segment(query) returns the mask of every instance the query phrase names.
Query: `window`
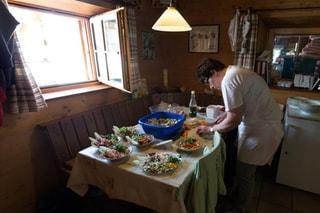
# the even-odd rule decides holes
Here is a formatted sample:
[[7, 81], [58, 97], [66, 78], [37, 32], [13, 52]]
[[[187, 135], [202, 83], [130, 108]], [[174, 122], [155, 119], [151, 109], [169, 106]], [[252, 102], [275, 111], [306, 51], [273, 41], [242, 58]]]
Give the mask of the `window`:
[[75, 83], [86, 82], [95, 80], [95, 76], [91, 68], [90, 56], [88, 46], [88, 39], [86, 25], [87, 20], [83, 18], [54, 13], [46, 12], [34, 9], [10, 6], [12, 13], [20, 23], [17, 28], [17, 33], [21, 48], [26, 62], [39, 86], [44, 87], [55, 86]]
[[119, 32], [117, 14], [117, 9], [94, 17], [90, 19], [91, 28], [93, 37], [93, 43], [97, 73], [99, 80], [106, 83], [110, 83], [118, 86], [123, 87], [123, 78], [121, 58]]
[[36, 81], [41, 88], [80, 83], [98, 80], [104, 83], [110, 83], [117, 86], [123, 87], [122, 61], [120, 49], [120, 42], [118, 28], [117, 11], [112, 11], [96, 16], [91, 19], [75, 16], [67, 15], [60, 13], [56, 13], [30, 8], [9, 5], [12, 13], [20, 23], [17, 28], [17, 33], [20, 44], [26, 63], [33, 74]]

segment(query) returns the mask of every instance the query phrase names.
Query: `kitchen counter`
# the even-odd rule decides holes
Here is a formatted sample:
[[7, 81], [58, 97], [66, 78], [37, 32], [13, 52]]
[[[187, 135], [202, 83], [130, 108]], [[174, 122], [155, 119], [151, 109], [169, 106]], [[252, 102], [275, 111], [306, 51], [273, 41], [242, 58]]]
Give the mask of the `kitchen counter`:
[[293, 88], [287, 89], [283, 88], [271, 87], [270, 89], [273, 96], [277, 102], [278, 103], [282, 104], [286, 104], [288, 97], [299, 96], [313, 99], [320, 100], [320, 92], [318, 91], [310, 91], [305, 89]]

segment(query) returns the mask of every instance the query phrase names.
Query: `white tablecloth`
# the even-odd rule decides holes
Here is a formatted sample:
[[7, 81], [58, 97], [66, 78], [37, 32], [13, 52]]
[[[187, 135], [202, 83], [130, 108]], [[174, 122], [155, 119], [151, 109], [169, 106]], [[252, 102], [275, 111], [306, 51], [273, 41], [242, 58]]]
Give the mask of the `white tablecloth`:
[[[88, 185], [95, 185], [107, 193], [109, 197], [129, 201], [149, 208], [159, 212], [173, 213], [186, 212], [214, 212], [214, 206], [216, 203], [218, 193], [225, 194], [225, 189], [222, 178], [223, 174], [224, 154], [224, 144], [219, 133], [215, 133], [213, 141], [201, 139], [206, 145], [204, 149], [199, 152], [191, 153], [180, 153], [182, 156], [182, 162], [180, 167], [171, 175], [157, 176], [151, 176], [144, 174], [139, 166], [137, 165], [135, 160], [139, 159], [146, 153], [158, 151], [175, 152], [176, 150], [170, 145], [165, 145], [167, 149], [153, 148], [146, 150], [139, 150], [135, 147], [128, 161], [124, 162], [111, 162], [100, 157], [95, 147], [89, 147], [79, 152], [76, 158], [67, 186], [78, 194], [83, 196], [88, 191]], [[208, 203], [198, 199], [209, 198]], [[211, 190], [203, 189], [209, 186]], [[208, 172], [202, 172], [206, 170], [211, 170]], [[205, 179], [206, 184], [202, 184]]]

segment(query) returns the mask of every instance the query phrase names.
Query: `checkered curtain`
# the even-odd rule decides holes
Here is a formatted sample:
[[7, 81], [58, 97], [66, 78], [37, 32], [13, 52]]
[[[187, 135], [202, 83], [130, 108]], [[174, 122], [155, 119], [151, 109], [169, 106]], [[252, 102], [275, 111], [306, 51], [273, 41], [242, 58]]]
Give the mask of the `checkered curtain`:
[[258, 15], [251, 12], [247, 12], [249, 13], [247, 14], [240, 15], [240, 20], [238, 23], [237, 31], [238, 29], [237, 38], [237, 48], [235, 52], [235, 55], [234, 64], [247, 68], [252, 69], [254, 69], [256, 53], [257, 36], [258, 32]]
[[[28, 67], [25, 63], [17, 35], [13, 34], [13, 49], [12, 53], [15, 72], [14, 74], [15, 78], [15, 82], [10, 86], [6, 92], [7, 98], [5, 105], [6, 111], [10, 113], [34, 112], [39, 111], [47, 106], [45, 101], [40, 90], [33, 77], [31, 72]], [[1, 0], [6, 6], [8, 5], [6, 0]]]
[[123, 18], [124, 22], [124, 26], [125, 32], [122, 37], [123, 41], [125, 41], [126, 45], [127, 59], [127, 70], [126, 74], [127, 80], [127, 89], [129, 89], [132, 93], [134, 97], [138, 94], [141, 88], [140, 69], [139, 71], [138, 57], [137, 36], [136, 21], [135, 10], [132, 8], [125, 8], [125, 10], [119, 11], [123, 14], [119, 16]]
[[8, 89], [7, 94], [6, 110], [10, 113], [35, 112], [39, 111], [47, 106], [47, 105], [37, 84], [33, 77], [33, 76], [29, 68], [25, 63], [18, 39], [16, 35], [14, 35], [14, 48], [13, 53], [15, 69], [15, 83]]

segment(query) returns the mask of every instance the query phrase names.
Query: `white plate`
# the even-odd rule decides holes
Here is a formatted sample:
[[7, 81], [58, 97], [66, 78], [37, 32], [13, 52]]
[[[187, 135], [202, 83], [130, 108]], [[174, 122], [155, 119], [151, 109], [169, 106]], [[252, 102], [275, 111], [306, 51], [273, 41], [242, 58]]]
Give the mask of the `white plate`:
[[129, 157], [131, 152], [132, 152], [132, 148], [131, 147], [127, 147], [128, 149], [128, 153], [122, 156], [123, 157], [115, 158], [110, 158], [105, 156], [104, 154], [104, 150], [108, 150], [108, 149], [112, 150], [111, 148], [105, 147], [99, 147], [97, 151], [99, 156], [104, 159], [106, 159], [110, 161], [117, 161], [125, 159]]
[[[95, 138], [91, 137], [89, 137], [90, 142], [91, 140], [91, 145], [95, 147], [106, 146], [104, 147], [109, 147], [113, 146], [118, 143], [120, 142], [120, 141], [119, 137], [115, 136], [117, 137], [117, 141], [115, 141], [111, 143], [108, 145], [105, 144], [101, 145], [100, 144], [101, 140], [108, 140], [113, 141], [109, 139], [107, 139], [108, 135], [101, 135], [96, 132], [94, 132], [94, 134]], [[110, 133], [109, 135], [111, 135]]]
[[[152, 152], [154, 153], [150, 153], [146, 154], [140, 165], [140, 167], [144, 173], [145, 173], [149, 175], [157, 175], [155, 176], [162, 175], [169, 175], [176, 171], [180, 165], [182, 161], [181, 157], [180, 155], [176, 153], [162, 152]], [[169, 166], [169, 162], [167, 161], [170, 156], [174, 157], [179, 159], [179, 161], [172, 164], [175, 164], [175, 167], [169, 168], [171, 167], [166, 167], [164, 168], [160, 166], [166, 164]]]
[[178, 150], [180, 150], [186, 152], [194, 152], [199, 150], [203, 148], [205, 146], [201, 145], [198, 147], [191, 149], [186, 148], [176, 145]]
[[[200, 146], [192, 148], [186, 148], [182, 146], [179, 145], [179, 141], [183, 139], [179, 138], [176, 142], [175, 145], [179, 151], [180, 150], [186, 152], [194, 152], [199, 150], [203, 148], [205, 146], [200, 142], [202, 141], [199, 141], [200, 145]], [[197, 138], [196, 140], [198, 140]]]
[[129, 135], [125, 135], [120, 133], [120, 129], [123, 128], [127, 128], [130, 133], [133, 134], [138, 134], [138, 128], [135, 126], [122, 127], [120, 128], [116, 126], [113, 126], [113, 130], [114, 134], [122, 138], [122, 139], [126, 139], [126, 136], [131, 136]]
[[155, 141], [155, 139], [153, 135], [147, 134], [146, 135], [150, 136], [151, 140], [149, 143], [145, 144], [139, 144], [139, 142], [135, 140], [134, 140], [130, 137], [126, 136], [127, 141], [128, 141], [133, 145], [139, 148], [146, 147], [154, 143]]

